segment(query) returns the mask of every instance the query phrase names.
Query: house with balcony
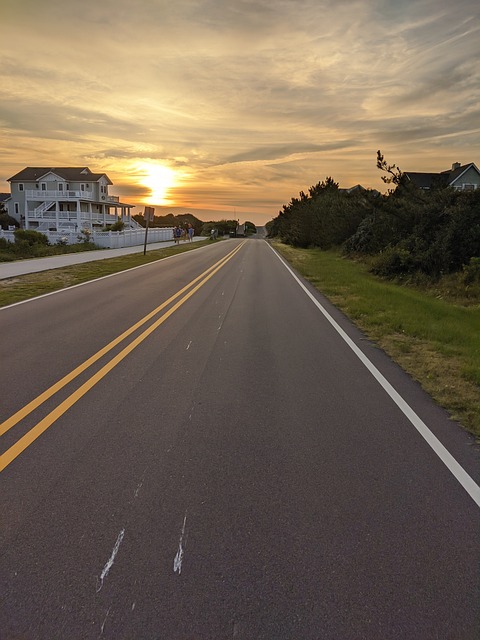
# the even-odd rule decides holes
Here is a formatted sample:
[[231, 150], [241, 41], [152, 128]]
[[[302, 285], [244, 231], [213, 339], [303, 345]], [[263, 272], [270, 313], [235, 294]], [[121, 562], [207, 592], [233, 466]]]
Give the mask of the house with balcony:
[[429, 190], [433, 188], [451, 187], [457, 190], [474, 190], [480, 188], [480, 172], [474, 163], [463, 165], [457, 162], [452, 164], [452, 168], [438, 173], [420, 172], [412, 172], [408, 171], [404, 173], [408, 181], [412, 183], [417, 187], [424, 190]]
[[135, 206], [120, 202], [118, 197], [109, 194], [109, 187], [113, 184], [105, 173], [94, 173], [87, 167], [48, 168], [44, 167], [27, 167], [7, 180], [11, 187], [11, 195], [5, 202], [9, 214], [18, 221], [23, 228], [40, 231], [55, 231], [72, 232], [86, 230], [93, 231], [122, 220], [127, 227], [138, 225], [131, 217], [131, 209]]

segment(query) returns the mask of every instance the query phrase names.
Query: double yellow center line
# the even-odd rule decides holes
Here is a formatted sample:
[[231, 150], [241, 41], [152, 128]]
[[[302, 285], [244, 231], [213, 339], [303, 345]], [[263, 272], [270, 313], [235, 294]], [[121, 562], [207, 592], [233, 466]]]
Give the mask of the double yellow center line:
[[122, 342], [138, 329], [178, 299], [170, 308], [84, 383], [0, 456], [0, 473], [70, 408], [162, 324], [181, 306], [191, 297], [230, 260], [236, 255], [244, 245], [244, 241], [229, 253], [144, 317], [84, 362], [10, 417], [0, 425], [0, 437], [8, 431], [110, 351]]

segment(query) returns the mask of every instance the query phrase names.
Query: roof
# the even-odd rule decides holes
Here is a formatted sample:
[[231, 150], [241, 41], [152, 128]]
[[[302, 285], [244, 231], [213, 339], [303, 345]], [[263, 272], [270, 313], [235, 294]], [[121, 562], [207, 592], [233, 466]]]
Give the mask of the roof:
[[361, 184], [358, 184], [354, 186], [349, 188], [339, 188], [338, 191], [342, 193], [344, 193], [351, 194], [351, 193], [355, 194], [367, 192], [373, 193], [375, 195], [379, 195], [381, 194], [377, 190], [363, 187]]
[[74, 182], [89, 180], [93, 182], [98, 181], [101, 177], [105, 177], [109, 184], [113, 184], [105, 173], [92, 173], [88, 167], [58, 167], [54, 168], [46, 167], [27, 167], [7, 180], [10, 181], [37, 181], [49, 173], [54, 173], [64, 180]]
[[451, 169], [437, 173], [429, 172], [404, 172], [408, 179], [419, 188], [429, 189], [433, 186], [450, 186], [462, 176], [466, 171], [472, 167], [480, 174], [479, 170], [474, 163], [469, 163], [465, 165], [453, 165]]
[[11, 196], [11, 194], [9, 193], [0, 193], [0, 203], [2, 203], [9, 199]]
[[451, 184], [457, 180], [468, 170], [472, 167], [480, 174], [479, 170], [474, 163], [470, 163], [466, 165], [459, 166], [452, 170], [442, 172], [442, 176], [444, 174], [448, 175], [448, 183]]
[[410, 180], [412, 182], [419, 188], [431, 188], [433, 183], [439, 183], [447, 186], [449, 181], [448, 180], [448, 176], [443, 176], [439, 173], [423, 172], [404, 172]]

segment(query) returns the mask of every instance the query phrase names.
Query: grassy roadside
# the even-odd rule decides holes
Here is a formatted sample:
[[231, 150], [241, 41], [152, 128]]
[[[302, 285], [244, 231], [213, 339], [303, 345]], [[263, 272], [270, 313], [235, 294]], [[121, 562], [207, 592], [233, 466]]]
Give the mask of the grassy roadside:
[[427, 392], [470, 432], [480, 438], [480, 305], [467, 307], [440, 299], [429, 293], [384, 281], [369, 273], [366, 266], [341, 257], [337, 252], [312, 249], [297, 249], [274, 241], [273, 246], [301, 273], [350, 318], [406, 371], [423, 386]]
[[108, 275], [153, 262], [163, 258], [199, 248], [212, 242], [208, 239], [190, 244], [182, 244], [178, 246], [172, 246], [157, 250], [147, 251], [146, 256], [141, 253], [132, 254], [70, 266], [0, 280], [0, 307], [85, 282]]

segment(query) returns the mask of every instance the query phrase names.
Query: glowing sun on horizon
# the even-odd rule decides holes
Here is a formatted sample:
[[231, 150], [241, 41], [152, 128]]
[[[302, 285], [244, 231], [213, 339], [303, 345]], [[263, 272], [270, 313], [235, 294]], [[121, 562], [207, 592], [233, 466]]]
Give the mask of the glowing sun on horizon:
[[176, 184], [176, 176], [175, 171], [165, 165], [145, 162], [141, 164], [139, 168], [142, 175], [140, 182], [149, 189], [151, 193], [146, 200], [149, 204], [157, 204], [159, 205], [172, 203], [168, 196], [169, 190]]

